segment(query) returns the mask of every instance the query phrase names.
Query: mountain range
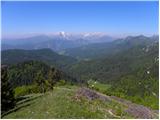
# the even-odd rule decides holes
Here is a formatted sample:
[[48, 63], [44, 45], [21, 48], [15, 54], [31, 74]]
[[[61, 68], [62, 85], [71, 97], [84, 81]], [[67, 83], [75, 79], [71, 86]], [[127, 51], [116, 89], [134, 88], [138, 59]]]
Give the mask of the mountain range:
[[1, 65], [2, 64], [9, 65], [18, 64], [16, 63], [21, 63], [23, 62], [32, 60], [41, 61], [49, 65], [58, 67], [59, 68], [64, 68], [69, 65], [72, 64], [74, 64], [77, 60], [72, 57], [61, 55], [57, 54], [57, 53], [50, 49], [46, 49], [48, 48], [45, 49], [31, 50], [16, 49], [10, 50], [6, 50], [2, 51], [1, 55], [2, 59]]
[[109, 55], [117, 54], [123, 51], [128, 50], [131, 48], [139, 46], [143, 48], [143, 47], [147, 47], [145, 46], [155, 43], [153, 42], [158, 43], [159, 37], [157, 36], [148, 37], [141, 35], [137, 36], [129, 36], [123, 39], [117, 39], [113, 41], [110, 42], [96, 43], [91, 44], [82, 46], [80, 47], [68, 49], [63, 50], [61, 53], [65, 55], [71, 56], [78, 59], [85, 60], [83, 59], [88, 60], [103, 57], [107, 57]]
[[[146, 36], [141, 35], [139, 36], [129, 36], [123, 39], [119, 39], [108, 42], [98, 43], [94, 43], [86, 44], [82, 46], [79, 46], [75, 48], [69, 48], [63, 49], [56, 51], [47, 48], [43, 49], [30, 50], [18, 49], [2, 50], [1, 54], [2, 56], [2, 64], [11, 66], [16, 64], [20, 64], [20, 66], [24, 67], [23, 63], [31, 60], [43, 62], [50, 66], [54, 67], [57, 69], [59, 69], [66, 74], [76, 79], [75, 81], [81, 81], [85, 84], [88, 84], [88, 81], [96, 81], [106, 85], [108, 84], [112, 87], [103, 93], [107, 94], [112, 95], [131, 100], [131, 101], [148, 106], [154, 109], [158, 109], [158, 83], [159, 83], [158, 79], [159, 75], [158, 76], [159, 54], [159, 36], [146, 37]], [[30, 74], [28, 68], [24, 68], [28, 71], [28, 74]], [[73, 40], [64, 40], [68, 42]], [[17, 73], [12, 76], [17, 76]], [[62, 36], [66, 37], [63, 33]], [[16, 70], [16, 67], [13, 68]]]
[[2, 50], [13, 49], [27, 49], [25, 50], [38, 49], [49, 48], [55, 51], [60, 51], [64, 49], [79, 47], [85, 45], [92, 44], [90, 43], [95, 43], [108, 42], [113, 40], [115, 39], [105, 34], [99, 33], [92, 33], [74, 34], [62, 32], [58, 32], [60, 33], [55, 33], [51, 35], [40, 35], [29, 37], [13, 39], [2, 39]]

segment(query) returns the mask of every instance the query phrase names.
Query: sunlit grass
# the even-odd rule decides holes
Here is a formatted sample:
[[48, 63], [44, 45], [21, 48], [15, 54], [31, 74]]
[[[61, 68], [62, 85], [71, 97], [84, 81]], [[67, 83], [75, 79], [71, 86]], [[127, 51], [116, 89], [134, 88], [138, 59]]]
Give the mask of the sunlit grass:
[[[22, 102], [18, 102], [20, 103], [16, 106], [18, 107], [21, 106], [21, 108], [16, 111], [4, 116], [4, 118], [29, 118], [27, 119], [34, 118], [47, 118], [96, 118], [131, 118], [131, 116], [127, 115], [128, 114], [124, 112], [125, 110], [125, 106], [119, 104], [113, 101], [109, 102], [98, 100], [98, 99], [90, 101], [84, 97], [80, 98], [78, 101], [74, 99], [75, 93], [78, 89], [80, 87], [74, 86], [63, 86], [59, 87], [56, 87], [53, 91], [43, 94], [39, 95], [39, 97], [35, 97], [38, 94], [36, 94], [30, 95], [30, 98], [28, 98]], [[31, 99], [31, 100], [28, 101], [27, 99]], [[36, 99], [31, 98], [35, 98]]]

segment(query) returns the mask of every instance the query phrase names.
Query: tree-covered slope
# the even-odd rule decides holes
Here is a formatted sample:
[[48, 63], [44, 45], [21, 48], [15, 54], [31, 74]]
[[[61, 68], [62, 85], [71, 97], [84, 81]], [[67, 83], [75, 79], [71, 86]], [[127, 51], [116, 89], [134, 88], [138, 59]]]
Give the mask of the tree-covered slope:
[[88, 79], [92, 77], [97, 79], [100, 80], [102, 81], [100, 82], [110, 81], [114, 79], [117, 79], [119, 75], [120, 76], [136, 71], [141, 68], [142, 70], [146, 71], [150, 68], [156, 68], [153, 72], [157, 74], [155, 74], [157, 77], [158, 68], [157, 70], [158, 64], [158, 42], [153, 42], [152, 44], [144, 46], [135, 46], [127, 50], [114, 55], [110, 55], [110, 56], [105, 58], [92, 60], [88, 61], [82, 61], [78, 63], [73, 65], [70, 69], [70, 71], [83, 79]]
[[[159, 44], [157, 36], [148, 38], [149, 37], [140, 36], [136, 37], [127, 37], [126, 39], [112, 42], [113, 43], [107, 43], [107, 46], [104, 44], [97, 47], [97, 52], [94, 53], [96, 46], [90, 48], [94, 48], [90, 52], [82, 51], [79, 52], [88, 56], [90, 60], [83, 60], [87, 57], [80, 56], [82, 60], [78, 62], [74, 59], [70, 57], [59, 55], [48, 49], [36, 50], [12, 50], [2, 51], [2, 64], [7, 64], [11, 65], [16, 63], [16, 65], [11, 66], [9, 71], [10, 79], [14, 86], [29, 85], [33, 83], [36, 79], [39, 83], [39, 79], [43, 77], [45, 79], [50, 79], [50, 71], [51, 67], [47, 65], [55, 66], [57, 68], [62, 68], [66, 72], [63, 78], [68, 81], [79, 83], [83, 81], [87, 82], [90, 80], [97, 81], [105, 84], [109, 84], [110, 88], [103, 92], [108, 95], [118, 96], [122, 98], [128, 99], [136, 103], [142, 104], [149, 107], [154, 109], [158, 109], [159, 100], [158, 99], [158, 87], [159, 83], [158, 79], [159, 77], [158, 72], [159, 59], [158, 52]], [[29, 60], [38, 60], [39, 62], [25, 62]], [[61, 75], [64, 73], [58, 70]], [[92, 54], [89, 54], [93, 52], [93, 56], [89, 56]], [[42, 63], [39, 61], [43, 61], [45, 63]], [[39, 74], [39, 70], [41, 71]]]
[[51, 65], [59, 68], [63, 68], [68, 65], [72, 64], [76, 62], [76, 59], [75, 59], [71, 57], [60, 55], [54, 52], [50, 49], [46, 49], [32, 50], [24, 50], [18, 49], [15, 49], [11, 50], [5, 50], [1, 52], [2, 64], [8, 64], [6, 65], [14, 64], [30, 60], [36, 60], [41, 61], [48, 64], [49, 65]]
[[81, 60], [88, 60], [92, 59], [103, 58], [111, 55], [120, 53], [120, 52], [128, 50], [133, 47], [135, 46], [139, 46], [144, 47], [151, 44], [156, 41], [158, 41], [158, 36], [148, 37], [140, 35], [135, 37], [130, 36], [123, 39], [118, 39], [111, 42], [103, 43], [99, 43], [87, 45], [81, 47], [69, 49], [64, 50], [62, 53], [66, 55], [74, 57]]
[[[20, 63], [14, 65], [10, 65], [8, 68], [8, 72], [9, 80], [11, 83], [13, 87], [15, 87], [19, 86], [35, 84], [37, 82], [36, 79], [39, 80], [43, 79], [45, 81], [49, 81], [54, 83], [59, 81], [60, 80], [65, 80], [66, 82], [73, 83], [77, 83], [76, 79], [75, 79], [61, 71], [42, 62], [38, 61], [28, 61]], [[41, 82], [43, 82], [42, 80]]]
[[73, 65], [70, 69], [70, 72], [80, 78], [87, 81], [91, 79], [94, 80], [99, 81], [106, 84], [110, 84], [112, 86], [110, 90], [111, 91], [106, 91], [106, 94], [110, 94], [123, 97], [130, 99], [135, 102], [143, 104], [151, 107], [155, 109], [158, 109], [158, 88], [159, 80], [158, 82], [159, 77], [158, 72], [159, 74], [158, 65], [159, 67], [158, 46], [158, 41], [154, 41], [149, 44], [142, 46], [141, 44], [139, 45], [134, 46], [127, 50], [119, 52], [119, 53], [111, 55], [108, 57], [100, 59], [96, 59], [88, 61], [83, 61]]

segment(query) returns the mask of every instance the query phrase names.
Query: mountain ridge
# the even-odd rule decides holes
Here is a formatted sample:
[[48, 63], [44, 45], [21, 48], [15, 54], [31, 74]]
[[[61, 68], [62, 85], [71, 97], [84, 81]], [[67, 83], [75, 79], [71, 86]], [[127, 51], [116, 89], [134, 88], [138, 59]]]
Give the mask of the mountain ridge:
[[96, 43], [87, 45], [80, 47], [68, 49], [63, 50], [63, 55], [67, 55], [81, 60], [86, 59], [93, 59], [100, 58], [104, 56], [108, 56], [112, 54], [116, 54], [122, 51], [128, 50], [129, 49], [133, 47], [139, 46], [144, 47], [147, 45], [153, 44], [154, 42], [158, 42], [159, 36], [146, 37], [146, 36], [141, 35], [139, 36], [129, 36], [124, 39], [118, 39], [110, 42], [104, 43]]
[[15, 64], [17, 63], [26, 61], [31, 60], [40, 60], [50, 65], [57, 66], [55, 67], [62, 68], [68, 65], [68, 64], [72, 64], [76, 62], [76, 58], [75, 60], [74, 58], [62, 55], [60, 55], [50, 49], [46, 49], [30, 50], [14, 49], [12, 50], [3, 50], [1, 53], [2, 59], [1, 63], [4, 64]]

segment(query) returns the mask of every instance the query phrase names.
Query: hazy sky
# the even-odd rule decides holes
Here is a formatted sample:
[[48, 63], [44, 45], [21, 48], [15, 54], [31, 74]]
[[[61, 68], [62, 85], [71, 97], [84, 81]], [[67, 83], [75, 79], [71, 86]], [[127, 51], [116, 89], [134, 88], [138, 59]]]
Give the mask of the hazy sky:
[[7, 36], [12, 35], [16, 35], [32, 33], [51, 33], [60, 31], [73, 32], [103, 32], [114, 35], [125, 34], [131, 35], [138, 34], [150, 35], [153, 34], [158, 34], [158, 2], [106, 2], [65, 2], [52, 2], [54, 1], [46, 2], [35, 2], [29, 1], [27, 2], [2, 2], [2, 35]]

